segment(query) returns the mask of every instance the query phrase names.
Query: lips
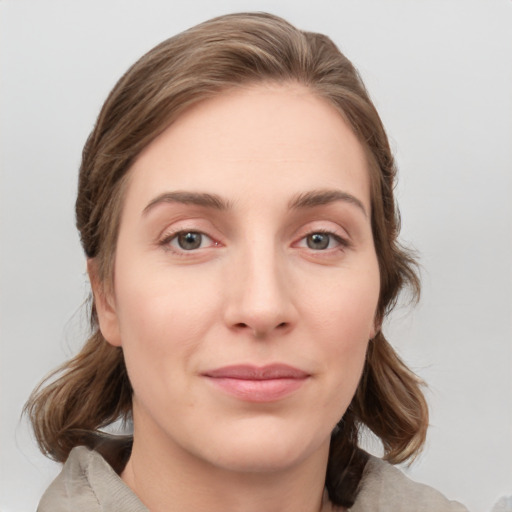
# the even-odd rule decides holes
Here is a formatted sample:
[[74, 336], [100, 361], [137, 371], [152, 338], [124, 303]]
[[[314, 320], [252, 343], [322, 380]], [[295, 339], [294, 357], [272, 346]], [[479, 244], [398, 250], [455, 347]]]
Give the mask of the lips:
[[239, 365], [229, 366], [208, 371], [204, 375], [214, 378], [226, 378], [252, 380], [292, 379], [302, 379], [310, 376], [307, 373], [294, 367], [282, 364], [274, 364], [261, 367], [246, 365]]
[[207, 371], [203, 375], [215, 388], [242, 400], [252, 402], [270, 402], [282, 399], [299, 389], [311, 375], [300, 369], [284, 364], [273, 364], [261, 367], [249, 365], [238, 365], [228, 366]]

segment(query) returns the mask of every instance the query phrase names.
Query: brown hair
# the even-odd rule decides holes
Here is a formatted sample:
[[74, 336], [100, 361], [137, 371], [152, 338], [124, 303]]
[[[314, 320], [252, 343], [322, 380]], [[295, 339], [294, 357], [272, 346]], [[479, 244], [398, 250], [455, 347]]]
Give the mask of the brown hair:
[[[332, 104], [349, 124], [366, 151], [371, 176], [372, 228], [380, 269], [381, 289], [377, 313], [380, 320], [391, 310], [404, 286], [409, 285], [416, 297], [420, 292], [413, 258], [398, 244], [399, 218], [393, 195], [396, 171], [388, 140], [380, 119], [357, 72], [351, 63], [326, 36], [298, 30], [280, 18], [264, 13], [243, 13], [224, 16], [205, 22], [161, 43], [135, 63], [119, 81], [107, 99], [83, 151], [76, 208], [77, 224], [86, 256], [96, 262], [100, 282], [108, 287], [111, 279], [121, 209], [130, 167], [137, 155], [189, 106], [229, 88], [262, 81], [298, 82]], [[331, 501], [342, 506], [352, 506], [367, 458], [358, 447], [360, 427], [367, 427], [382, 440], [386, 459], [393, 463], [401, 462], [416, 455], [424, 443], [428, 421], [428, 411], [419, 380], [398, 357], [380, 331], [370, 342], [362, 378], [351, 404], [333, 433], [326, 482]], [[132, 391], [127, 375], [122, 350], [107, 343], [99, 330], [93, 302], [91, 315], [92, 335], [78, 355], [54, 372], [55, 379], [36, 389], [26, 406], [41, 450], [56, 460], [64, 462], [73, 446], [91, 443], [102, 427], [130, 415]]]

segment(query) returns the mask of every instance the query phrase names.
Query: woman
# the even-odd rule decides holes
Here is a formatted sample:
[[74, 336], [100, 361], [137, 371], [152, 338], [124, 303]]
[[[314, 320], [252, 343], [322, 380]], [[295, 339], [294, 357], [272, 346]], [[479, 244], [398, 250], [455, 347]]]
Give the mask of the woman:
[[[264, 14], [236, 14], [213, 19], [164, 42], [141, 58], [119, 81], [106, 102], [84, 149], [75, 211], [92, 287], [92, 335], [80, 353], [59, 370], [57, 379], [36, 391], [27, 406], [41, 450], [66, 465], [43, 497], [39, 510], [280, 510], [465, 510], [430, 488], [409, 481], [389, 464], [412, 459], [423, 446], [428, 422], [427, 407], [417, 378], [398, 358], [379, 328], [405, 285], [420, 292], [412, 258], [397, 244], [398, 220], [393, 197], [395, 167], [383, 126], [353, 66], [325, 36], [301, 32], [277, 17]], [[360, 429], [368, 428], [381, 439], [387, 463], [368, 455], [358, 447]], [[100, 430], [118, 419], [133, 420], [133, 436], [113, 438]]]

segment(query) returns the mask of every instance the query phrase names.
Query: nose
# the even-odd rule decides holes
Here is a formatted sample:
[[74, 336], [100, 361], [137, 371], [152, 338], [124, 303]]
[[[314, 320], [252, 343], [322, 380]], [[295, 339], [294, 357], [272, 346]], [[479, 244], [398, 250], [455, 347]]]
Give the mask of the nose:
[[225, 321], [229, 328], [241, 332], [247, 332], [255, 338], [262, 339], [279, 333], [284, 334], [292, 329], [297, 320], [298, 315], [291, 292], [291, 285], [286, 266], [286, 261], [270, 247], [264, 248], [260, 246], [259, 250], [248, 250], [239, 255], [236, 262], [230, 267], [227, 288], [229, 297], [225, 309]]

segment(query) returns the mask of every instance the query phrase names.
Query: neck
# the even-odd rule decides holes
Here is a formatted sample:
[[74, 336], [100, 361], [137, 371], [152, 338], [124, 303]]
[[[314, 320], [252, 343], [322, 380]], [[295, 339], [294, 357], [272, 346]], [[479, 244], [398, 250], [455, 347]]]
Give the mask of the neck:
[[184, 510], [192, 510], [196, 512], [287, 512], [319, 512], [329, 509], [330, 505], [324, 494], [325, 475], [328, 453], [328, 445], [321, 447], [310, 456], [298, 462], [269, 471], [236, 471], [217, 466], [191, 454], [182, 448], [170, 442], [161, 443], [162, 439], [152, 435], [137, 436], [137, 432], [134, 428], [134, 441], [131, 456], [122, 474], [122, 479], [132, 489], [151, 512], [176, 512]]

